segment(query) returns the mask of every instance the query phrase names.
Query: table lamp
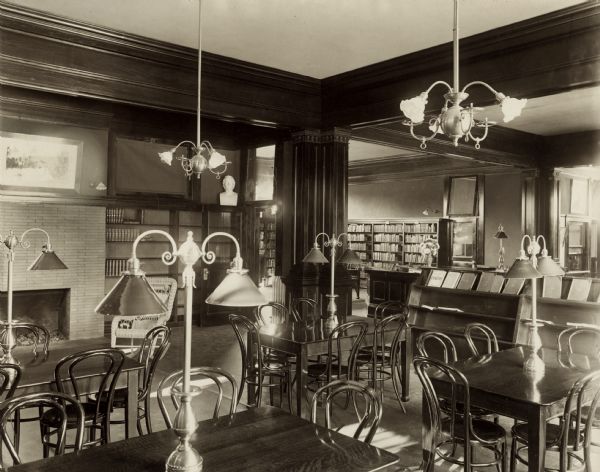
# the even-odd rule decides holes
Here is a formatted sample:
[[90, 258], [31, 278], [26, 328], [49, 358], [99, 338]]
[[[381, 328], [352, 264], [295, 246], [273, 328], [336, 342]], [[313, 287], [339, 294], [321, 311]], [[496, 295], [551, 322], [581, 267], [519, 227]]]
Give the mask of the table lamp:
[[42, 270], [63, 270], [68, 268], [53, 251], [48, 233], [44, 230], [39, 228], [30, 228], [23, 232], [21, 236], [17, 237], [11, 229], [8, 235], [4, 237], [0, 235], [0, 239], [8, 250], [7, 255], [8, 262], [7, 281], [7, 328], [4, 335], [0, 341], [0, 345], [3, 351], [3, 356], [1, 360], [4, 363], [19, 363], [14, 357], [12, 352], [15, 345], [15, 339], [13, 329], [13, 267], [16, 247], [21, 247], [26, 249], [30, 247], [30, 242], [24, 239], [29, 232], [38, 231], [46, 235], [47, 242], [42, 247], [42, 252], [28, 269], [33, 271]]
[[[529, 324], [528, 344], [531, 349], [531, 351], [523, 366], [525, 371], [532, 374], [539, 374], [544, 372], [545, 368], [543, 360], [539, 357], [538, 352], [542, 345], [538, 330], [538, 328], [543, 325], [537, 321], [537, 284], [536, 279], [546, 276], [557, 276], [565, 274], [562, 270], [551, 258], [548, 254], [545, 239], [542, 235], [533, 238], [528, 235], [524, 235], [521, 242], [521, 247], [519, 255], [506, 274], [506, 278], [512, 278], [529, 279], [531, 284], [531, 296], [532, 300], [531, 319]], [[538, 261], [537, 255], [540, 251], [539, 240], [545, 244]], [[524, 246], [525, 240], [529, 241], [528, 246]]]
[[[335, 300], [338, 296], [335, 292], [335, 270], [337, 247], [342, 247], [342, 236], [347, 239], [347, 235], [343, 233], [337, 236], [334, 232], [331, 237], [325, 233], [320, 233], [315, 237], [314, 246], [304, 258], [302, 262], [319, 264], [329, 262], [320, 249], [318, 242], [318, 237], [323, 236], [324, 240], [324, 247], [331, 247], [330, 293], [325, 296], [329, 299], [327, 307], [327, 312], [328, 316], [325, 322], [326, 329], [333, 329], [338, 325], [337, 312], [337, 305]], [[347, 249], [338, 262], [344, 264], [361, 264], [362, 262], [356, 253], [350, 249]]]
[[202, 458], [189, 442], [197, 427], [197, 422], [191, 406], [191, 399], [200, 393], [200, 388], [190, 386], [192, 331], [192, 312], [193, 290], [196, 286], [193, 266], [200, 259], [211, 265], [216, 259], [215, 253], [207, 250], [207, 243], [216, 236], [231, 238], [235, 244], [236, 254], [227, 275], [205, 301], [210, 304], [235, 307], [251, 307], [265, 304], [266, 300], [248, 275], [248, 270], [244, 269], [238, 240], [227, 232], [216, 232], [206, 236], [200, 248], [194, 241], [192, 232], [188, 231], [186, 241], [177, 248], [177, 244], [170, 234], [161, 230], [149, 230], [139, 235], [133, 243], [132, 256], [128, 261], [128, 269], [95, 309], [97, 313], [108, 315], [135, 316], [164, 313], [167, 309], [148, 282], [136, 256], [137, 245], [144, 238], [153, 234], [163, 235], [171, 243], [172, 251], [163, 253], [162, 260], [165, 265], [173, 265], [178, 258], [185, 265], [182, 274], [183, 286], [185, 291], [184, 352], [183, 385], [174, 387], [174, 394], [180, 397], [181, 403], [174, 420], [173, 428], [179, 439], [179, 444], [167, 459], [165, 470], [169, 472], [182, 471], [202, 471]]
[[503, 231], [503, 227], [501, 224], [498, 226], [498, 230], [493, 237], [499, 240], [499, 249], [498, 254], [499, 256], [497, 269], [500, 271], [505, 271], [506, 269], [504, 256], [505, 254], [505, 250], [503, 246], [503, 240], [508, 238], [507, 234]]

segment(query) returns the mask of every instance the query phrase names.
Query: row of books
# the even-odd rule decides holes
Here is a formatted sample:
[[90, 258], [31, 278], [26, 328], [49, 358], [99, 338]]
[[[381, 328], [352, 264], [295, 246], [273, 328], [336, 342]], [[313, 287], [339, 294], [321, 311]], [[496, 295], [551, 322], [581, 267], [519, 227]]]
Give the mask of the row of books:
[[418, 223], [412, 224], [406, 223], [404, 229], [404, 233], [408, 232], [431, 233], [437, 233], [437, 223]]
[[350, 249], [354, 250], [355, 251], [365, 251], [367, 250], [367, 246], [366, 243], [354, 242], [350, 242], [349, 245]]
[[371, 224], [360, 224], [352, 223], [348, 225], [348, 231], [351, 232], [371, 232]]
[[109, 277], [120, 276], [123, 271], [127, 270], [127, 259], [107, 259], [105, 262], [105, 276]]
[[403, 247], [405, 252], [420, 253], [420, 244], [405, 244]]
[[373, 263], [373, 267], [376, 268], [391, 270], [397, 263], [395, 262], [390, 262], [374, 261]]
[[395, 262], [397, 261], [396, 254], [392, 253], [384, 252], [373, 252], [373, 260], [376, 261], [390, 261]]
[[348, 239], [348, 241], [366, 241], [365, 234], [361, 233], [355, 233], [357, 234], [351, 233], [347, 235]]
[[403, 226], [402, 222], [397, 224], [375, 224], [373, 228], [375, 232], [391, 232], [398, 233], [403, 232]]
[[425, 261], [425, 257], [418, 253], [404, 253], [404, 263], [424, 263]]
[[[126, 209], [122, 208], [106, 208], [106, 223], [109, 224], [135, 223], [139, 224], [143, 222], [143, 210], [135, 210], [129, 209], [126, 213]], [[131, 211], [135, 211], [135, 219], [131, 217], [134, 216]]]
[[402, 241], [402, 235], [396, 234], [389, 234], [385, 233], [387, 234], [375, 234], [374, 237], [374, 241], [377, 242], [394, 242], [401, 243]]
[[134, 241], [140, 233], [140, 230], [137, 228], [106, 228], [106, 241], [110, 242], [119, 241]]
[[381, 251], [396, 252], [400, 251], [400, 245], [397, 243], [378, 243], [374, 244], [374, 251]]
[[466, 290], [475, 290], [481, 292], [500, 293], [518, 295], [522, 290], [524, 283], [524, 279], [516, 278], [506, 279], [503, 275], [490, 272], [482, 272], [477, 282], [478, 273], [472, 272], [465, 272], [438, 270], [432, 270], [427, 282], [427, 286]]
[[437, 236], [433, 234], [409, 234], [405, 235], [405, 242], [408, 243], [420, 243], [426, 240], [427, 239], [437, 239]]

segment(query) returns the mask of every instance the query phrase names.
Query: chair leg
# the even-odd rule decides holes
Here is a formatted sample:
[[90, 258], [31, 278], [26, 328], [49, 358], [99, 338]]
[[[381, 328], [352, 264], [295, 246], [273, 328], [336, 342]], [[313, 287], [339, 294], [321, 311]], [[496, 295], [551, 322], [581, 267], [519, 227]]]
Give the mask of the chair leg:
[[17, 453], [19, 453], [20, 437], [20, 411], [18, 410], [16, 411], [15, 411], [13, 419], [14, 423], [13, 422], [14, 428], [14, 446]]
[[515, 472], [516, 470], [516, 452], [517, 442], [515, 438], [513, 437], [511, 442], [510, 461], [510, 472]]
[[291, 414], [293, 414], [293, 408], [292, 403], [293, 405], [292, 385], [293, 381], [292, 380], [292, 376], [290, 372], [289, 371], [286, 375], [287, 385], [287, 391], [288, 407]]
[[508, 447], [506, 438], [505, 438], [502, 444], [502, 472], [508, 472], [508, 454], [507, 447]]
[[48, 431], [47, 427], [44, 425], [40, 424], [40, 430], [42, 438], [43, 450], [43, 458], [48, 458], [49, 456], [49, 447], [47, 443], [47, 439]]
[[125, 439], [129, 439], [129, 425], [128, 421], [129, 415], [129, 406], [127, 401], [125, 401], [124, 413]]
[[146, 425], [148, 434], [152, 433], [151, 413], [150, 404], [150, 395], [148, 394], [144, 402], [144, 412]]
[[246, 369], [244, 364], [242, 364], [242, 368], [240, 384], [240, 388], [238, 394], [238, 403], [240, 403], [244, 389], [246, 382]]

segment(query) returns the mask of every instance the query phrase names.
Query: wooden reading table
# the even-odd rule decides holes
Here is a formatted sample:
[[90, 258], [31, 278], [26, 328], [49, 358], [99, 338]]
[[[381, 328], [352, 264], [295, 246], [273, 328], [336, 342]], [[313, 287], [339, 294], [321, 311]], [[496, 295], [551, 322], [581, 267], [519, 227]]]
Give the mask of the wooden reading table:
[[[396, 462], [398, 457], [388, 452], [308, 422], [277, 408], [261, 407], [237, 413], [232, 420], [223, 416], [217, 421], [209, 420], [201, 422], [191, 441], [192, 445], [203, 456], [203, 471], [208, 472], [231, 471], [257, 472], [280, 471], [327, 471], [331, 472], [376, 471]], [[73, 453], [16, 466], [8, 469], [13, 472], [103, 472], [113, 470], [124, 472], [136, 471], [161, 472], [165, 471], [165, 460], [179, 443], [173, 430], [165, 430]]]
[[[470, 385], [471, 404], [505, 416], [528, 422], [529, 447], [528, 452], [529, 471], [544, 472], [544, 461], [546, 438], [546, 423], [548, 419], [562, 414], [568, 392], [576, 381], [591, 372], [600, 369], [600, 360], [581, 354], [570, 355], [551, 349], [544, 348], [539, 352], [545, 363], [545, 374], [536, 377], [526, 374], [523, 369], [523, 363], [528, 353], [527, 348], [518, 347], [475, 358], [475, 357], [455, 363], [454, 367], [464, 374]], [[428, 472], [433, 470], [433, 464], [431, 446], [431, 428], [427, 404], [424, 398], [422, 407], [423, 427], [423, 453], [424, 463], [429, 465]], [[451, 395], [450, 385], [447, 379], [432, 379], [437, 393], [441, 395]]]
[[[296, 411], [299, 416], [308, 419], [310, 415], [307, 404], [304, 400], [304, 391], [308, 382], [308, 357], [327, 354], [328, 334], [324, 327], [324, 320], [318, 320], [309, 328], [305, 322], [290, 323], [263, 326], [260, 330], [260, 337], [262, 345], [271, 349], [291, 354], [296, 356]], [[409, 329], [406, 329], [404, 338], [400, 340], [400, 357], [401, 367], [402, 401], [408, 401], [410, 374], [410, 367], [412, 360], [412, 346]], [[365, 343], [370, 342], [375, 324], [374, 320], [366, 317], [350, 316], [345, 321], [368, 321], [369, 329], [365, 339]], [[390, 342], [398, 326], [390, 326], [389, 331], [386, 331], [385, 340]], [[253, 389], [248, 389], [248, 404], [255, 404], [255, 395]], [[348, 350], [350, 347], [352, 338], [348, 336]], [[254, 347], [249, 343], [249, 348]]]
[[[83, 341], [65, 341], [50, 346], [50, 350], [47, 359], [40, 353], [35, 360], [30, 347], [17, 347], [13, 352], [15, 357], [20, 363], [24, 371], [18, 387], [15, 392], [15, 396], [56, 390], [54, 379], [54, 371], [56, 366], [61, 359], [69, 355], [86, 350], [92, 349], [109, 348], [110, 344], [106, 338], [95, 338]], [[127, 387], [128, 391], [127, 399], [128, 407], [128, 415], [126, 419], [129, 429], [130, 435], [136, 435], [138, 383], [140, 371], [145, 367], [132, 358], [126, 357], [123, 366], [116, 388]], [[92, 393], [96, 387], [100, 377], [103, 373], [100, 365], [96, 370], [91, 364], [87, 364], [77, 370], [79, 384], [81, 393]], [[89, 371], [84, 371], [85, 366]]]

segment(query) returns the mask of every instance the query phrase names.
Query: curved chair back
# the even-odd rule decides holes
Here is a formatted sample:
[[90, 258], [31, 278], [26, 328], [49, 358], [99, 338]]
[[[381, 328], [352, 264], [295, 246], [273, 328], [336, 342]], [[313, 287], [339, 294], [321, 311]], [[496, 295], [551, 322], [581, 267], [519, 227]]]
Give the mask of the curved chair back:
[[161, 325], [151, 329], [146, 335], [137, 353], [137, 361], [145, 366], [143, 377], [141, 380], [141, 386], [138, 393], [138, 401], [144, 400], [150, 392], [153, 379], [158, 363], [165, 355], [170, 345], [171, 330], [166, 326]]
[[294, 312], [294, 316], [299, 320], [305, 320], [308, 318], [315, 320], [319, 318], [317, 312], [317, 308], [318, 304], [315, 300], [307, 297], [299, 297], [292, 300], [291, 306], [291, 310]]
[[[117, 349], [107, 348], [84, 351], [67, 356], [60, 360], [55, 367], [54, 379], [59, 392], [71, 395], [80, 402], [84, 401], [86, 396], [92, 393], [95, 394], [95, 412], [93, 422], [97, 422], [102, 413], [107, 417], [107, 424], [113, 401], [116, 384], [122, 369], [125, 356], [123, 352]], [[85, 376], [86, 372], [98, 373], [100, 370], [104, 373], [95, 392], [81, 391], [80, 384], [86, 381]]]
[[400, 301], [396, 300], [390, 300], [379, 303], [375, 308], [374, 313], [374, 320], [380, 320], [387, 316], [394, 314], [406, 314], [407, 312], [405, 304]]
[[[446, 363], [436, 359], [420, 356], [416, 356], [413, 360], [413, 364], [418, 377], [422, 385], [430, 419], [430, 424], [433, 430], [433, 440], [435, 446], [460, 443], [467, 444], [471, 441], [477, 441], [484, 445], [494, 445], [496, 441], [489, 441], [477, 435], [473, 427], [473, 419], [470, 409], [470, 398], [469, 383], [461, 372]], [[441, 409], [439, 397], [432, 382], [433, 377], [438, 379], [444, 378], [451, 388], [450, 396], [445, 391], [443, 397], [447, 401], [448, 409]], [[450, 453], [446, 453], [438, 447], [437, 451], [439, 455], [450, 462], [457, 464], [472, 464], [472, 447], [464, 447], [464, 462]], [[444, 422], [443, 431], [449, 434], [440, 444], [438, 439], [442, 434], [442, 422]]]
[[430, 331], [421, 334], [417, 340], [417, 349], [422, 357], [431, 357], [429, 354], [426, 346], [433, 344], [438, 345], [443, 355], [443, 360], [445, 363], [457, 361], [457, 352], [455, 344], [449, 336], [440, 332]]
[[364, 442], [368, 444], [371, 442], [377, 430], [382, 414], [382, 406], [376, 393], [370, 388], [358, 382], [346, 380], [336, 380], [325, 385], [317, 390], [314, 395], [311, 402], [311, 419], [312, 423], [317, 424], [317, 412], [319, 399], [324, 397], [325, 415], [325, 426], [331, 430], [331, 413], [333, 401], [335, 396], [341, 393], [350, 394], [358, 393], [362, 396], [365, 402], [365, 410], [362, 416], [359, 415], [359, 423], [353, 437], [358, 440], [364, 429], [368, 427]]
[[481, 355], [473, 339], [473, 332], [485, 339], [487, 350], [484, 354], [491, 354], [499, 351], [498, 342], [494, 331], [488, 326], [482, 323], [470, 323], [465, 326], [464, 334], [471, 353], [475, 356], [479, 356]]
[[15, 464], [20, 464], [22, 463], [17, 450], [13, 441], [8, 433], [7, 424], [12, 417], [20, 414], [21, 410], [33, 407], [43, 408], [46, 407], [56, 409], [60, 421], [56, 442], [56, 454], [63, 454], [65, 447], [65, 441], [68, 419], [67, 406], [71, 407], [70, 409], [74, 414], [76, 434], [74, 449], [77, 451], [81, 450], [83, 442], [84, 422], [84, 411], [82, 405], [74, 398], [66, 394], [58, 392], [44, 392], [26, 395], [13, 398], [3, 403], [0, 408], [0, 417], [1, 433], [2, 439], [12, 457]]
[[[32, 323], [22, 322], [12, 322], [11, 324], [13, 331], [14, 338], [16, 339], [19, 332], [29, 333], [31, 336], [32, 344], [32, 348], [34, 356], [34, 362], [38, 357], [39, 353], [37, 348], [41, 347], [41, 352], [44, 360], [47, 358], [49, 351], [50, 335], [48, 330], [43, 326]], [[4, 322], [0, 322], [0, 340], [4, 341], [4, 339], [7, 335], [8, 329], [8, 323]]]
[[[246, 379], [246, 372], [250, 372], [256, 366], [258, 369], [258, 376], [262, 375], [262, 368], [264, 365], [264, 354], [257, 326], [246, 317], [241, 315], [229, 314], [229, 321], [232, 326], [239, 344], [242, 362], [242, 379]], [[239, 389], [237, 402], [239, 402], [243, 393], [244, 383]], [[254, 346], [250, 351], [248, 348], [248, 343]], [[249, 351], [252, 353], [252, 358], [248, 357]]]
[[6, 363], [0, 363], [0, 403], [5, 400], [12, 398], [22, 376], [22, 370], [20, 366], [16, 364]]
[[[268, 324], [283, 324], [290, 321], [294, 321], [295, 322], [300, 320], [298, 316], [294, 310], [288, 310], [283, 304], [276, 302], [271, 302], [261, 305], [257, 309], [257, 321], [263, 325]], [[270, 310], [270, 320], [265, 312]]]
[[[590, 352], [586, 353], [600, 358], [600, 350], [598, 350], [598, 345], [600, 345], [600, 328], [588, 327], [583, 327], [573, 326], [575, 327], [570, 327], [560, 332], [557, 339], [558, 345], [558, 351], [561, 352], [567, 351], [571, 355], [573, 352], [573, 344], [574, 339], [580, 336], [585, 337], [596, 337], [596, 342], [595, 346], [596, 348], [595, 352]], [[579, 346], [584, 343], [578, 343]]]
[[[215, 367], [196, 367], [191, 369], [191, 379], [210, 379], [218, 387], [218, 395], [213, 414], [213, 419], [219, 418], [219, 413], [224, 394], [223, 381], [228, 381], [231, 386], [231, 402], [228, 416], [233, 417], [236, 411], [238, 403], [238, 386], [234, 377], [228, 372], [222, 369]], [[183, 382], [183, 370], [179, 370], [169, 374], [161, 380], [157, 392], [157, 397], [160, 409], [166, 424], [167, 428], [171, 429], [173, 425], [163, 397], [166, 388], [169, 392], [174, 409], [178, 411], [180, 404], [177, 395], [173, 395], [173, 388]]]
[[[356, 363], [357, 355], [363, 340], [367, 332], [369, 325], [367, 321], [351, 321], [339, 325], [332, 330], [328, 337], [328, 347], [326, 373], [326, 383], [332, 382], [334, 376], [341, 377], [345, 364], [347, 371], [348, 380], [353, 380], [357, 367]], [[348, 350], [348, 337], [352, 337], [351, 343]], [[346, 363], [344, 364], [344, 353], [349, 352], [345, 359]]]

